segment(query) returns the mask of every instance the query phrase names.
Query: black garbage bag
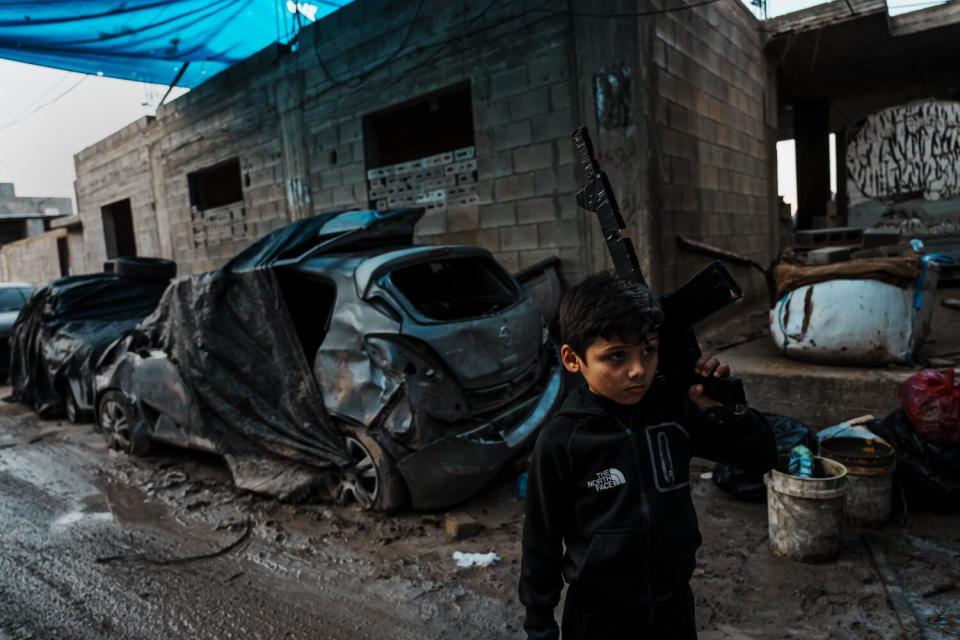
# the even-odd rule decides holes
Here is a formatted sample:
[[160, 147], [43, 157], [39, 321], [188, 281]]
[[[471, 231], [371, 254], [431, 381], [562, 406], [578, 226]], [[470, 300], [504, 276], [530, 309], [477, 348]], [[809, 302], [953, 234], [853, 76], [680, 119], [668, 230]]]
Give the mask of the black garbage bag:
[[131, 329], [155, 309], [169, 282], [134, 279], [110, 273], [97, 273], [59, 279], [38, 290], [21, 310], [11, 338], [10, 399], [28, 405], [44, 418], [62, 415], [69, 393], [83, 406], [92, 406], [94, 368], [98, 358], [106, 347], [125, 332]]
[[[752, 502], [763, 502], [766, 498], [766, 491], [762, 475], [748, 472], [726, 463], [718, 463], [713, 470], [713, 481], [722, 490], [740, 500]], [[814, 451], [816, 445], [816, 439], [813, 430], [805, 424], [789, 417], [773, 414], [763, 413], [774, 432], [779, 456], [787, 455], [793, 447], [802, 444]]]
[[944, 513], [960, 513], [960, 445], [936, 444], [917, 432], [908, 421], [903, 410], [899, 409], [889, 415], [881, 422], [871, 425], [870, 429], [891, 444], [896, 449], [896, 462], [895, 479], [902, 489], [908, 507], [917, 510]]

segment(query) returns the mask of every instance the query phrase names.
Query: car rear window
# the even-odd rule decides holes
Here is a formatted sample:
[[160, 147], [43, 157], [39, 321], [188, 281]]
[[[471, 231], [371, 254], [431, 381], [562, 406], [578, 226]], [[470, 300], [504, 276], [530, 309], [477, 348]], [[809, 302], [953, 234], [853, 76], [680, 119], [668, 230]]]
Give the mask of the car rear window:
[[500, 266], [488, 259], [473, 257], [462, 257], [419, 263], [398, 269], [389, 275], [392, 283], [417, 311], [430, 319], [443, 322], [461, 320], [493, 314], [511, 306], [517, 302], [519, 296], [508, 275]]
[[0, 311], [15, 311], [20, 309], [25, 304], [26, 298], [20, 289], [11, 288], [7, 289], [0, 289]]

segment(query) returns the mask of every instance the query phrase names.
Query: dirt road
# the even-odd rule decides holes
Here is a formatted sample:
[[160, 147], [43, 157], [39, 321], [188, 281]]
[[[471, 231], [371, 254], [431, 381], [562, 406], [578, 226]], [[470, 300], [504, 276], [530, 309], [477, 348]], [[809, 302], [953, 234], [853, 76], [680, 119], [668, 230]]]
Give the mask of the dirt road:
[[[37, 419], [21, 406], [0, 404], [0, 640], [15, 638], [422, 638], [491, 639], [522, 638], [522, 613], [516, 599], [522, 504], [513, 498], [509, 474], [486, 494], [460, 507], [486, 526], [482, 534], [462, 542], [450, 542], [441, 530], [442, 514], [404, 514], [388, 517], [332, 505], [286, 505], [235, 491], [220, 460], [171, 449], [141, 460], [109, 452], [91, 427]], [[701, 639], [891, 640], [902, 637], [901, 624], [859, 531], [846, 534], [841, 560], [827, 565], [802, 565], [771, 556], [767, 548], [765, 506], [735, 502], [699, 476], [711, 466], [695, 460], [693, 491], [705, 540], [694, 581]], [[906, 610], [930, 640], [960, 638], [960, 518], [913, 514], [902, 524], [881, 530], [878, 541], [905, 598]], [[489, 568], [457, 568], [451, 554], [456, 550], [499, 553], [503, 561]]]

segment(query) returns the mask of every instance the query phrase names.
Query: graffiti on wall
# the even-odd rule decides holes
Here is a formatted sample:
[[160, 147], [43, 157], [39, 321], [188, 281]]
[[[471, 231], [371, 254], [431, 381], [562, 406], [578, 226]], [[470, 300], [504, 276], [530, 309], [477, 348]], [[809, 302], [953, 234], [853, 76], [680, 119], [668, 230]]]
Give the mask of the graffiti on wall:
[[846, 164], [850, 183], [866, 199], [893, 201], [914, 198], [936, 201], [960, 196], [960, 102], [927, 101], [885, 109], [869, 117], [846, 148]]
[[593, 88], [597, 120], [601, 129], [610, 130], [629, 126], [631, 122], [631, 93], [632, 71], [630, 66], [626, 64], [620, 64], [601, 68], [594, 76]]

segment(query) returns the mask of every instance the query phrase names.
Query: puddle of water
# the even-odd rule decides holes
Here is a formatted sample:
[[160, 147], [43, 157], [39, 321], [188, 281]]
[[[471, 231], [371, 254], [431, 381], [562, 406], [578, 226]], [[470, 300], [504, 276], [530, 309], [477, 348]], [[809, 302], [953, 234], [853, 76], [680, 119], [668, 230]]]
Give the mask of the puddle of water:
[[143, 491], [135, 487], [106, 481], [97, 483], [103, 493], [102, 499], [106, 501], [106, 506], [119, 523], [138, 524], [147, 523], [156, 524], [173, 522], [173, 519], [165, 506], [158, 502], [150, 500]]

